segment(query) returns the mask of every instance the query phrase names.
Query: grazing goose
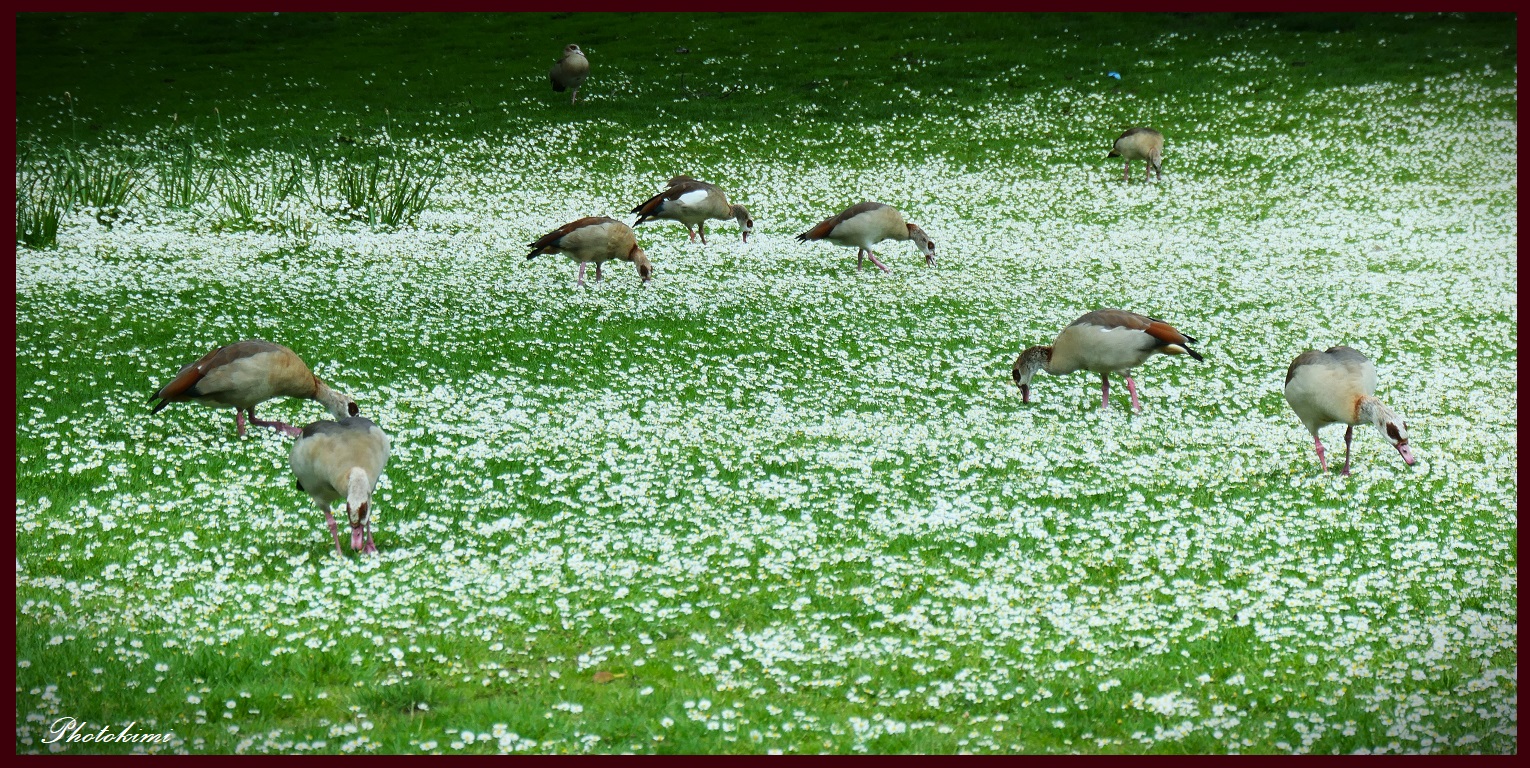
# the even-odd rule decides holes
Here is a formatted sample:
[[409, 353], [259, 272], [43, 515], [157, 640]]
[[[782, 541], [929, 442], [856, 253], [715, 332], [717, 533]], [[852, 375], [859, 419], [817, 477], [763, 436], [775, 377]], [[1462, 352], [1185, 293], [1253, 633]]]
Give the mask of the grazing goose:
[[290, 464], [300, 490], [306, 491], [324, 512], [334, 541], [336, 554], [343, 557], [337, 524], [330, 510], [336, 500], [345, 499], [351, 531], [351, 547], [368, 555], [377, 551], [371, 537], [369, 512], [373, 493], [390, 454], [389, 437], [370, 420], [358, 415], [338, 421], [317, 420], [303, 428], [291, 451]]
[[1346, 458], [1343, 474], [1350, 475], [1350, 453], [1354, 424], [1371, 423], [1400, 454], [1408, 466], [1415, 462], [1409, 446], [1406, 425], [1400, 417], [1374, 396], [1377, 380], [1375, 367], [1363, 353], [1346, 346], [1334, 346], [1323, 352], [1309, 350], [1297, 356], [1288, 368], [1284, 392], [1288, 402], [1312, 435], [1322, 471], [1327, 472], [1325, 451], [1317, 433], [1323, 426], [1339, 423], [1348, 425], [1345, 434]]
[[607, 260], [617, 259], [633, 262], [643, 282], [650, 281], [652, 269], [645, 252], [637, 243], [633, 230], [622, 222], [606, 217], [586, 217], [565, 225], [530, 244], [532, 251], [525, 256], [528, 260], [540, 254], [564, 253], [579, 264], [577, 285], [584, 287], [584, 276], [587, 263], [596, 263], [596, 281], [602, 279], [601, 265]]
[[175, 378], [150, 396], [149, 400], [160, 399], [150, 413], [157, 413], [171, 402], [191, 401], [210, 407], [235, 407], [237, 435], [245, 436], [245, 412], [253, 425], [272, 427], [288, 435], [298, 435], [299, 428], [279, 421], [263, 421], [256, 418], [254, 408], [265, 401], [284, 396], [310, 399], [320, 402], [336, 418], [355, 416], [360, 410], [351, 397], [332, 389], [312, 373], [302, 359], [290, 349], [282, 345], [260, 340], [246, 340], [224, 346], [183, 367]]
[[589, 62], [577, 44], [570, 44], [564, 48], [562, 57], [548, 71], [553, 91], [560, 93], [572, 87], [571, 104], [576, 102], [578, 89], [588, 76]]
[[1123, 181], [1129, 181], [1130, 164], [1132, 160], [1143, 160], [1145, 164], [1145, 182], [1155, 172], [1161, 181], [1161, 157], [1163, 146], [1163, 134], [1150, 128], [1135, 127], [1127, 130], [1114, 142], [1113, 148], [1106, 158], [1122, 157], [1125, 162]]
[[826, 240], [844, 247], [857, 247], [858, 270], [863, 268], [865, 256], [869, 256], [873, 264], [884, 272], [890, 272], [878, 259], [871, 246], [884, 240], [912, 240], [924, 255], [927, 265], [933, 265], [935, 257], [935, 245], [921, 228], [905, 221], [901, 213], [893, 207], [874, 202], [864, 202], [847, 208], [837, 215], [821, 222], [806, 232], [796, 236], [799, 241]]
[[1035, 346], [1027, 349], [1018, 356], [1012, 367], [1012, 377], [1021, 391], [1024, 402], [1029, 402], [1030, 380], [1039, 369], [1056, 376], [1084, 369], [1098, 373], [1102, 376], [1102, 409], [1108, 409], [1109, 373], [1116, 372], [1124, 375], [1134, 410], [1140, 411], [1141, 407], [1130, 370], [1156, 354], [1187, 354], [1199, 362], [1204, 358], [1188, 346], [1197, 342], [1164, 322], [1136, 313], [1115, 309], [1101, 309], [1084, 314], [1060, 332], [1051, 346]]
[[694, 227], [699, 227], [701, 242], [705, 244], [705, 219], [736, 219], [741, 225], [742, 239], [745, 243], [753, 228], [753, 221], [744, 206], [730, 203], [722, 190], [714, 185], [684, 176], [674, 176], [666, 190], [652, 197], [630, 211], [638, 215], [633, 227], [651, 219], [665, 219], [678, 221], [686, 227], [692, 243], [698, 238]]

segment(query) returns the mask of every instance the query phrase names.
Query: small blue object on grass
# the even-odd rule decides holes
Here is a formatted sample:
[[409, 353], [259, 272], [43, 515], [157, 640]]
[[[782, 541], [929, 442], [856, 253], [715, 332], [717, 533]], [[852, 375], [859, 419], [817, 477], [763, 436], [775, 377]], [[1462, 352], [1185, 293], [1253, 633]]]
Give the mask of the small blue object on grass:
[[1119, 80], [1121, 79], [1121, 75], [1117, 72], [1113, 71], [1109, 71], [1107, 76], [1112, 77]]

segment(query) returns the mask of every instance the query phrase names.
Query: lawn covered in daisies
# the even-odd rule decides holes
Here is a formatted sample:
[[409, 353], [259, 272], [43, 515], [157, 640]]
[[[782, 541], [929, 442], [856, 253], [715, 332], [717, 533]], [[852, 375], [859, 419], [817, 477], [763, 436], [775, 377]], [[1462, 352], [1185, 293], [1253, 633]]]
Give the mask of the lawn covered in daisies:
[[[531, 113], [482, 138], [370, 138], [442, 174], [415, 226], [373, 229], [290, 203], [270, 227], [228, 232], [214, 200], [185, 213], [138, 201], [108, 228], [87, 210], [67, 216], [55, 250], [17, 249], [17, 752], [39, 751], [57, 717], [176, 736], [144, 750], [206, 752], [1517, 752], [1517, 99], [1512, 76], [1450, 69], [1412, 81], [1311, 89], [1271, 106], [1233, 88], [1153, 102], [1061, 85], [955, 109], [941, 120], [854, 124], [805, 116], [729, 125], [729, 138], [608, 119], [553, 124]], [[236, 439], [231, 414], [179, 403], [150, 418], [145, 397], [206, 350], [247, 337], [284, 342], [392, 436], [393, 454], [373, 506], [378, 557], [335, 559], [321, 512], [292, 484], [288, 439], [258, 427]], [[714, 181], [752, 212], [757, 231], [745, 245], [732, 221], [713, 222], [704, 246], [671, 222], [637, 229], [656, 271], [647, 287], [620, 261], [582, 291], [565, 256], [524, 260], [525, 243], [581, 215], [626, 215], [675, 172]], [[1303, 349], [1357, 347], [1377, 363], [1380, 398], [1406, 419], [1418, 464], [1409, 469], [1370, 427], [1356, 428], [1353, 476], [1320, 475], [1309, 435], [1281, 396], [1286, 365]], [[1197, 339], [1206, 361], [1157, 357], [1135, 371], [1145, 410], [1129, 415], [1121, 380], [1101, 413], [1097, 375], [1038, 376], [1026, 406], [1008, 377], [1015, 354], [1100, 306], [1152, 313]], [[878, 249], [893, 273], [856, 272], [853, 251], [793, 237], [862, 198], [893, 204], [938, 243], [934, 269], [901, 242]], [[1139, 115], [1205, 115], [1167, 128], [1163, 182], [1123, 184], [1108, 143]], [[1239, 56], [1182, 67], [1273, 69], [1252, 36], [1234, 37]], [[324, 414], [314, 402], [274, 401], [259, 412], [301, 425]], [[962, 136], [1019, 136], [1015, 147], [963, 145]], [[1324, 431], [1332, 461], [1342, 449], [1342, 429]], [[69, 752], [133, 750], [125, 745], [70, 746]]]

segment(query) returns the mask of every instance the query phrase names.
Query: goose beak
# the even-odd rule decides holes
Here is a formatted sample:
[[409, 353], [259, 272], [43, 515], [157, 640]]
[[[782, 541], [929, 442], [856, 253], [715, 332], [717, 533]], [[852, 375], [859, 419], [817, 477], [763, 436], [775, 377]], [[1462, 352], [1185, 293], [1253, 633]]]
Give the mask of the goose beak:
[[1030, 389], [1028, 384], [1021, 384], [1020, 388], [1022, 396], [1022, 400], [1025, 404], [1029, 402], [1029, 397]]
[[1415, 458], [1412, 453], [1410, 447], [1406, 443], [1402, 443], [1395, 446], [1405, 462], [1408, 466], [1412, 466], [1415, 462]]
[[368, 504], [362, 504], [351, 522], [351, 545], [353, 550], [360, 550], [364, 543], [364, 528], [368, 511]]

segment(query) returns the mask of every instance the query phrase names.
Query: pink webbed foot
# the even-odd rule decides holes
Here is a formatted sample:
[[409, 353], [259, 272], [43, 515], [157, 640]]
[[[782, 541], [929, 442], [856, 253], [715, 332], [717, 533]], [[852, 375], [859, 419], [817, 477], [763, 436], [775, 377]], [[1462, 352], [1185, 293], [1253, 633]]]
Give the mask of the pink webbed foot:
[[866, 252], [872, 263], [884, 273], [890, 273], [889, 269], [877, 259], [876, 254], [872, 251], [868, 249]]
[[1325, 450], [1318, 437], [1314, 434], [1314, 442], [1317, 455], [1320, 461], [1320, 467], [1323, 474], [1326, 474], [1327, 470], [1325, 454]]

